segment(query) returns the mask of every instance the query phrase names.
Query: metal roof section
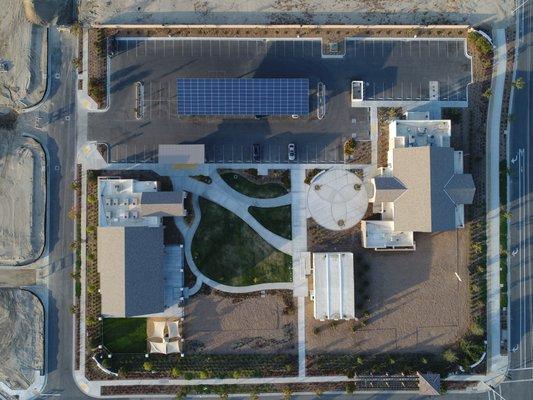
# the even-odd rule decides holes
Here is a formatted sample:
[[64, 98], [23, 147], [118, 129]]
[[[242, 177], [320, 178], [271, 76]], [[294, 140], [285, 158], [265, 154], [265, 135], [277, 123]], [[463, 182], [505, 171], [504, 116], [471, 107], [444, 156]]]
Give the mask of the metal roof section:
[[355, 319], [355, 297], [353, 253], [313, 253], [312, 257], [313, 263], [313, 293], [312, 298], [314, 302], [314, 316], [316, 319], [323, 320]]

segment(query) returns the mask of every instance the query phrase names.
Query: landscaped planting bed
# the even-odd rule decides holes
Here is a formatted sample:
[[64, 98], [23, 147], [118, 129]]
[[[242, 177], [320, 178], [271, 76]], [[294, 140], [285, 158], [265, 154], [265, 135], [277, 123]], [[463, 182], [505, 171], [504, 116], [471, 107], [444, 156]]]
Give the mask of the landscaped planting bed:
[[[110, 359], [110, 366], [111, 370], [117, 371], [120, 379], [158, 379], [162, 378], [189, 379], [230, 378], [260, 377], [267, 376], [295, 376], [298, 370], [297, 365], [297, 356], [285, 354], [269, 355], [252, 354], [242, 355], [203, 355], [189, 354], [182, 357], [178, 354], [165, 355], [153, 354], [146, 358], [144, 354], [117, 354]], [[103, 373], [96, 367], [94, 361], [90, 360], [90, 367], [88, 373], [91, 379], [101, 379], [110, 380], [118, 378]]]
[[257, 175], [257, 169], [250, 169], [246, 170], [218, 170], [222, 178], [231, 188], [247, 196], [257, 198], [275, 198], [287, 194], [290, 189], [290, 175], [288, 170], [271, 170], [268, 175], [264, 176]]
[[145, 353], [147, 349], [147, 323], [145, 318], [103, 318], [103, 344], [110, 353]]
[[284, 206], [268, 208], [255, 207], [251, 206], [248, 210], [252, 216], [266, 228], [272, 232], [287, 239], [292, 239], [292, 233], [291, 205], [286, 205]]
[[228, 285], [239, 286], [272, 282], [290, 282], [292, 278], [292, 258], [274, 248], [262, 238], [240, 218], [224, 208], [204, 198], [200, 198], [201, 216], [201, 221], [192, 242], [192, 254], [198, 268], [207, 276], [214, 280]]

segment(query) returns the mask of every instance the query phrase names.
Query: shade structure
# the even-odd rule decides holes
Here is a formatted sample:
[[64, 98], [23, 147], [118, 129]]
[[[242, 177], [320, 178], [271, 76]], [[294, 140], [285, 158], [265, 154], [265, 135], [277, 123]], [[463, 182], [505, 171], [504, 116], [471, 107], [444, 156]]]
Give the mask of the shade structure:
[[181, 337], [179, 331], [179, 321], [169, 321], [167, 322], [168, 330], [168, 334], [169, 338], [177, 338]]
[[150, 353], [154, 353], [167, 354], [167, 347], [166, 343], [162, 342], [160, 342], [150, 341]]
[[152, 337], [163, 338], [166, 325], [166, 322], [164, 321], [154, 321], [153, 324], [153, 332]]
[[278, 115], [283, 116], [296, 115], [303, 116], [309, 114], [309, 80], [301, 78], [179, 78], [177, 82], [177, 109], [179, 115]]
[[167, 353], [165, 354], [177, 353], [181, 353], [180, 344], [181, 343], [180, 340], [175, 340], [166, 343], [166, 349]]

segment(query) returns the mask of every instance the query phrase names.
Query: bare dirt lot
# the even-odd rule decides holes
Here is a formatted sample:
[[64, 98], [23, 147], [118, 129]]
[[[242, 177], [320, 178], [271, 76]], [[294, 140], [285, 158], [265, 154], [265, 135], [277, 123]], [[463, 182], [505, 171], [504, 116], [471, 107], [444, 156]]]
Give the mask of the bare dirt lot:
[[0, 356], [2, 360], [0, 367], [0, 380], [13, 389], [26, 389], [34, 380], [34, 373], [44, 367], [44, 311], [41, 303], [38, 298], [28, 291], [16, 289], [0, 289], [0, 331], [2, 335], [0, 341]]
[[188, 24], [209, 23], [224, 24], [305, 23], [316, 24], [332, 23], [355, 24], [398, 24], [457, 23], [474, 25], [498, 23], [508, 20], [515, 2], [511, 0], [327, 0], [262, 0], [240, 1], [216, 0], [153, 0], [148, 2], [144, 0], [88, 0], [81, 3], [80, 17], [84, 22], [141, 24], [146, 23], [181, 23]]
[[288, 301], [292, 302], [292, 294], [288, 292], [268, 292], [263, 298], [259, 293], [248, 295], [227, 295], [205, 289], [188, 300], [184, 329], [186, 352], [208, 354], [235, 354], [258, 353], [263, 354], [296, 353], [296, 331], [297, 319], [294, 307], [287, 307]]
[[45, 80], [42, 75], [46, 72], [46, 31], [44, 27], [33, 24], [27, 18], [22, 0], [4, 0], [2, 4], [3, 14], [0, 20], [0, 61], [4, 63], [6, 69], [0, 72], [0, 106], [5, 106], [13, 108], [33, 104], [42, 97], [45, 89]]
[[46, 196], [46, 162], [44, 152], [41, 146], [33, 139], [22, 137], [12, 131], [0, 131], [0, 205], [0, 265], [22, 265], [31, 262], [41, 254], [44, 244], [44, 231]]
[[[354, 321], [342, 322], [333, 327], [330, 322], [318, 322], [313, 318], [312, 303], [307, 303], [306, 310], [307, 349], [310, 354], [317, 354], [326, 352], [350, 354], [358, 353], [395, 352], [438, 352], [445, 346], [455, 342], [466, 332], [470, 323], [470, 317], [467, 263], [468, 235], [467, 229], [433, 234], [417, 234], [415, 238], [417, 247], [416, 251], [403, 253], [369, 252], [365, 250], [354, 250], [363, 255], [370, 268], [364, 279], [368, 280], [368, 301], [363, 301], [362, 311], [368, 310], [370, 317], [365, 326], [358, 325], [357, 329], [353, 331]], [[461, 278], [461, 283], [455, 275], [456, 271]]]

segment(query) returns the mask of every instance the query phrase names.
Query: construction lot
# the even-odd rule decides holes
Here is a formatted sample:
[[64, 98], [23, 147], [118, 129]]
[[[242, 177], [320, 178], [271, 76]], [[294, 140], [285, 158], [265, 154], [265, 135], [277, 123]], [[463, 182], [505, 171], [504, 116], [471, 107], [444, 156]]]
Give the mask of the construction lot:
[[[320, 322], [313, 318], [313, 305], [308, 300], [306, 306], [306, 343], [309, 354], [336, 353], [340, 354], [377, 353], [439, 353], [446, 346], [454, 343], [467, 332], [470, 322], [468, 270], [468, 231], [464, 229], [432, 234], [417, 234], [415, 238], [417, 247], [415, 252], [378, 252], [361, 250], [369, 264], [369, 271], [367, 275], [369, 300], [357, 298], [359, 292], [356, 292], [356, 303], [362, 303], [361, 314], [366, 310], [371, 314], [365, 326], [358, 325], [351, 321], [343, 321], [332, 327], [331, 321]], [[353, 330], [355, 324], [357, 329]]]
[[44, 235], [46, 196], [46, 162], [44, 152], [41, 146], [33, 139], [21, 137], [10, 131], [0, 131], [0, 204], [3, 204], [0, 208], [0, 265], [23, 265], [31, 262], [40, 256], [44, 245]]
[[[296, 353], [296, 331], [297, 319], [294, 310], [289, 314], [284, 313], [285, 305], [283, 295], [278, 292], [274, 293], [270, 292], [263, 296], [259, 293], [248, 295], [222, 295], [214, 291], [208, 294], [204, 291], [195, 295], [189, 299], [186, 308], [185, 330], [186, 344], [186, 352], [190, 353], [213, 354], [238, 354], [257, 353], [261, 354]], [[292, 300], [292, 294], [288, 291], [285, 295]]]
[[[252, 162], [252, 143], [261, 144], [261, 162], [287, 162], [287, 143], [296, 143], [298, 150], [297, 161], [306, 163], [321, 162], [343, 162], [342, 143], [353, 135], [361, 139], [369, 139], [369, 113], [367, 108], [352, 108], [350, 100], [350, 83], [354, 80], [365, 81], [364, 101], [426, 101], [430, 99], [430, 81], [438, 81], [440, 101], [466, 101], [467, 86], [471, 80], [470, 60], [465, 51], [465, 41], [461, 39], [430, 40], [426, 39], [359, 39], [346, 41], [344, 55], [331, 58], [322, 56], [322, 41], [315, 39], [268, 39], [188, 39], [140, 38], [128, 37], [117, 40], [117, 53], [111, 58], [110, 91], [110, 107], [108, 111], [89, 115], [89, 139], [110, 144], [110, 160], [116, 162], [156, 162], [158, 144], [201, 143], [206, 145], [207, 162]], [[203, 117], [185, 117], [177, 115], [177, 91], [176, 78], [309, 78], [310, 100], [310, 114], [296, 119], [288, 117], [239, 118]], [[317, 86], [320, 81], [326, 86], [326, 113], [323, 119], [317, 119]], [[144, 89], [142, 118], [136, 119], [136, 82], [141, 82]]]

